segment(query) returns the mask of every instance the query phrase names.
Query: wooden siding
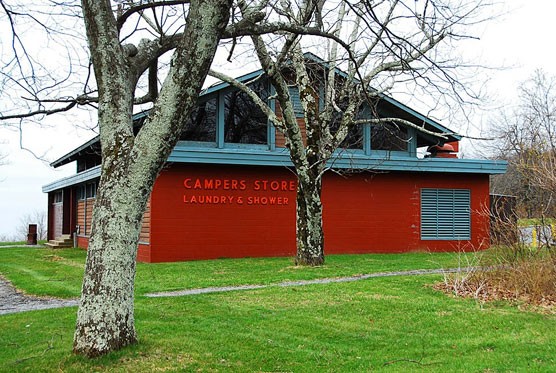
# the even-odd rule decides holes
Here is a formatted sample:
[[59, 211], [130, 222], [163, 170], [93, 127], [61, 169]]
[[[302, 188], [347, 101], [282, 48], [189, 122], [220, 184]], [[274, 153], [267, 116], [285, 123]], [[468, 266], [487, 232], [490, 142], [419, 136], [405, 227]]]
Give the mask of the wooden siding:
[[83, 235], [85, 232], [84, 233], [85, 225], [85, 201], [80, 199], [77, 203], [77, 224], [79, 227], [79, 235]]
[[150, 215], [150, 199], [147, 204], [145, 212], [143, 216], [143, 218], [140, 235], [139, 240], [141, 242], [149, 243], [150, 237], [150, 224], [151, 220]]
[[[92, 213], [94, 205], [95, 199], [93, 198], [88, 198], [85, 205], [85, 200], [78, 201], [77, 206], [77, 223], [80, 227], [80, 236], [90, 236], [91, 231]], [[150, 200], [147, 204], [146, 210], [144, 215], [139, 239], [141, 242], [148, 243], [150, 242]]]
[[88, 236], [90, 236], [91, 230], [92, 214], [94, 206], [95, 200], [94, 198], [88, 198], [86, 201], [86, 209], [85, 213], [86, 219], [85, 230], [84, 234]]
[[[276, 148], [284, 148], [285, 146], [285, 141], [284, 134], [278, 130], [276, 128], [275, 133], [275, 144]], [[297, 118], [297, 122], [299, 127], [300, 127], [301, 133], [303, 140], [305, 146], [306, 144], [306, 133], [305, 122], [304, 118]], [[278, 118], [282, 118], [280, 105], [278, 101], [276, 101], [276, 114]]]

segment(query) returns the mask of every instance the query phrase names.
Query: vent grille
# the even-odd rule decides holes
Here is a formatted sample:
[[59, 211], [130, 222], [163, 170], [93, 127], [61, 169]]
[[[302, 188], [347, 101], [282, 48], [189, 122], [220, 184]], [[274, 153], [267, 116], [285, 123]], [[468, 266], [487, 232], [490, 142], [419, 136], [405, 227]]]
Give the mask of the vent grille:
[[470, 190], [466, 189], [421, 189], [421, 239], [470, 239], [471, 235], [470, 212]]

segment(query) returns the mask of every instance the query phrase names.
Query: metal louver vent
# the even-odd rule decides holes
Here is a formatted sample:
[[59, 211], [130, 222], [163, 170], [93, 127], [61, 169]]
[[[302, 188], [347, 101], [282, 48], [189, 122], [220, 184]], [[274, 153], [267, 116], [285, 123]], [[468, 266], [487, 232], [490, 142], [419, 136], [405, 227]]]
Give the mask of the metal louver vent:
[[466, 189], [421, 189], [421, 239], [471, 239], [470, 211], [470, 190]]

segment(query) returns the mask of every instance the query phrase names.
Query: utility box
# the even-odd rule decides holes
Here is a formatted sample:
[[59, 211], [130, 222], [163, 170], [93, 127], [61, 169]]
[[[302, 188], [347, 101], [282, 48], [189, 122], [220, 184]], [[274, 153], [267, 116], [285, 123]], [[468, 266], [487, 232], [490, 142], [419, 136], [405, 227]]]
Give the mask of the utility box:
[[28, 232], [27, 236], [27, 240], [26, 244], [29, 245], [36, 245], [37, 243], [37, 225], [35, 224], [29, 224]]

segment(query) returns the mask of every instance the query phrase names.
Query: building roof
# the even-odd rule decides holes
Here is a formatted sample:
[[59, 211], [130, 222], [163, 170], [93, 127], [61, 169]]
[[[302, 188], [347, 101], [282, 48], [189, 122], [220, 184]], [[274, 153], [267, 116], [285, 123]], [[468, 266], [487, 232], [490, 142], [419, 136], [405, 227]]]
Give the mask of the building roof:
[[[424, 115], [391, 97], [381, 93], [379, 96], [383, 105], [394, 114], [414, 122], [419, 125], [423, 125], [426, 129], [434, 132], [449, 133], [447, 142], [454, 141], [458, 141], [462, 138], [451, 130], [434, 120]], [[100, 151], [100, 146], [96, 143], [100, 143], [100, 136], [95, 137], [49, 164], [53, 167], [58, 167], [74, 161], [92, 151]], [[200, 98], [216, 93], [230, 87], [230, 83], [220, 82], [214, 84], [200, 92]], [[247, 82], [264, 74], [264, 70], [260, 69], [236, 78], [239, 82]], [[305, 53], [305, 57], [327, 67], [328, 63], [312, 53]], [[133, 118], [136, 123], [148, 116], [148, 110], [134, 115]], [[336, 69], [337, 74], [346, 76], [346, 73], [337, 68]]]

